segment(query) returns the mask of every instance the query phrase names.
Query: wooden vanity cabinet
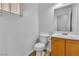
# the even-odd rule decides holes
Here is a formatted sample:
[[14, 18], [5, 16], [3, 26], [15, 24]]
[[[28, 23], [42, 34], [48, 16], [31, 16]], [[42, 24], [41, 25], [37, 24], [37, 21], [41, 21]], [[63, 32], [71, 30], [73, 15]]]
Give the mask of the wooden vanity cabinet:
[[66, 40], [66, 56], [79, 56], [79, 41], [77, 40]]
[[51, 40], [51, 56], [79, 56], [79, 40], [73, 40], [61, 38], [57, 38], [53, 37]]
[[65, 40], [60, 38], [54, 38], [54, 36], [51, 40], [51, 56], [65, 56]]

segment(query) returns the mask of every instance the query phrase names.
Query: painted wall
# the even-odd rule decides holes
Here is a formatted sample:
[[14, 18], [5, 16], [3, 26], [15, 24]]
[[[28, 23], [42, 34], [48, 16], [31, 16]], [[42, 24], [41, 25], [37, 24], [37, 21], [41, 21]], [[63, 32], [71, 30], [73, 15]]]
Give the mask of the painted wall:
[[79, 33], [79, 3], [75, 4], [74, 4], [72, 8], [72, 32]]
[[72, 28], [73, 30], [71, 31], [76, 32], [78, 32], [77, 22], [77, 18], [78, 14], [77, 13], [77, 9], [78, 5], [76, 3], [74, 6], [73, 4], [72, 13], [73, 11], [72, 15], [73, 17], [72, 18], [73, 22], [72, 20], [73, 25], [72, 23]]
[[47, 3], [43, 3], [45, 4], [39, 4], [39, 24], [40, 34], [48, 34], [52, 33], [53, 29], [54, 29], [53, 22], [54, 11], [52, 7], [56, 4]]
[[78, 6], [77, 7], [77, 11], [78, 15], [77, 13], [78, 17], [77, 15], [78, 21], [77, 20], [78, 32], [79, 34], [79, 3], [77, 4]]
[[0, 55], [10, 55], [8, 56], [12, 55], [13, 56], [26, 55], [31, 51], [34, 45], [35, 40], [36, 41], [38, 34], [39, 29], [38, 31], [39, 27], [38, 26], [38, 4], [32, 4], [28, 3], [30, 4], [26, 3], [28, 4], [23, 4], [23, 17], [21, 17], [16, 15], [10, 14], [12, 15], [8, 15], [5, 13], [3, 13], [1, 17], [0, 15]]
[[79, 3], [76, 4], [72, 7], [74, 7], [73, 10], [73, 21], [74, 19], [73, 24], [73, 28], [74, 30], [73, 31], [77, 33], [79, 33]]

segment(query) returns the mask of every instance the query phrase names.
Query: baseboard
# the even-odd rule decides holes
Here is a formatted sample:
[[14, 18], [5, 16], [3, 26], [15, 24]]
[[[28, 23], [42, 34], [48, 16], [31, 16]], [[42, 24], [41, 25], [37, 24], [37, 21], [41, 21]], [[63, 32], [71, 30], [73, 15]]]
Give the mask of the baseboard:
[[28, 56], [35, 50], [33, 49], [25, 55], [23, 56]]

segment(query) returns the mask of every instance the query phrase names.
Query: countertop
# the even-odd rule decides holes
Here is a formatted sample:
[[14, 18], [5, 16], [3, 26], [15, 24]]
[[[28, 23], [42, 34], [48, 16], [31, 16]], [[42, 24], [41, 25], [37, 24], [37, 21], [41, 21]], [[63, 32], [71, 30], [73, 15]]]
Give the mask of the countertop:
[[56, 32], [52, 34], [51, 37], [55, 37], [68, 39], [79, 40], [79, 34], [70, 32]]

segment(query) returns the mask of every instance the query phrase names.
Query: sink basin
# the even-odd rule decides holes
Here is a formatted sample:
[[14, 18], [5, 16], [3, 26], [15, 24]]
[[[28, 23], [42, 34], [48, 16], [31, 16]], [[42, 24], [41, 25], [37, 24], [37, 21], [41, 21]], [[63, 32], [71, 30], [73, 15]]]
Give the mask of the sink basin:
[[62, 35], [68, 35], [68, 33], [62, 33]]
[[79, 41], [79, 34], [72, 33], [62, 32], [57, 32], [59, 33], [55, 33], [51, 36], [54, 37], [58, 37], [63, 38], [74, 39], [78, 39]]

